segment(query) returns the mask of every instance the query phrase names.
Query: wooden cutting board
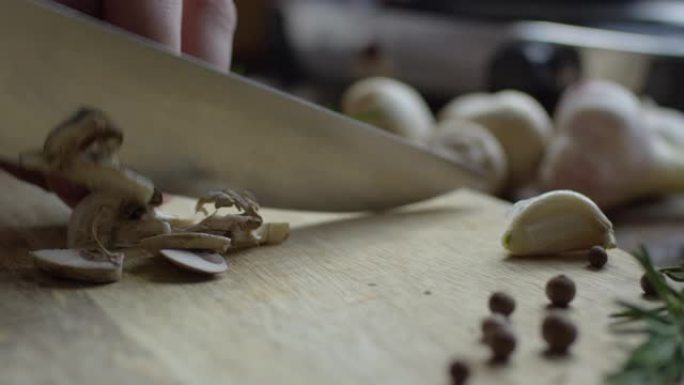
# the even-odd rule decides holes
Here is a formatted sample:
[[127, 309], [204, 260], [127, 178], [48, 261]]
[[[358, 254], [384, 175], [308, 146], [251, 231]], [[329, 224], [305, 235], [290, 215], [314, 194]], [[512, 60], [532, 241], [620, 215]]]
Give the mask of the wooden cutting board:
[[[412, 384], [447, 384], [446, 367], [453, 357], [464, 357], [474, 365], [472, 384], [597, 384], [625, 358], [625, 346], [635, 341], [619, 340], [607, 330], [616, 297], [639, 299], [638, 265], [624, 251], [611, 250], [609, 264], [602, 272], [589, 271], [582, 257], [510, 258], [499, 244], [509, 204], [473, 192], [461, 191], [418, 205], [378, 215], [339, 215], [263, 210], [267, 221], [291, 221], [295, 230], [284, 245], [244, 251], [230, 256], [231, 270], [217, 279], [208, 279], [181, 271], [157, 257], [129, 256], [122, 281], [112, 285], [91, 286], [53, 279], [33, 269], [26, 250], [63, 246], [68, 209], [50, 195], [0, 173], [0, 384]], [[579, 325], [580, 337], [570, 357], [552, 360], [544, 358], [539, 326], [546, 311], [545, 280], [561, 272], [573, 277], [578, 285], [578, 295], [568, 313]], [[520, 344], [509, 366], [488, 367], [488, 351], [478, 342], [480, 321], [487, 313], [486, 299], [493, 290], [507, 290], [519, 303], [511, 319]], [[180, 214], [191, 214], [192, 201], [175, 198], [165, 209]]]

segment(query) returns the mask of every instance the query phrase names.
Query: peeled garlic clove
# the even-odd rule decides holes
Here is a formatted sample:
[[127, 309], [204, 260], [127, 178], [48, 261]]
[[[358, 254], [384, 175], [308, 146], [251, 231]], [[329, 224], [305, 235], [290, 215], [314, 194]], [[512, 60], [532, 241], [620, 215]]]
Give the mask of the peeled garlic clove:
[[341, 111], [345, 114], [359, 120], [383, 129], [413, 141], [421, 141], [429, 135], [434, 124], [434, 118], [429, 107], [419, 92], [409, 85], [395, 79], [382, 77], [373, 77], [360, 80], [348, 88], [342, 96], [341, 105]]
[[426, 146], [442, 156], [462, 162], [482, 172], [483, 176], [486, 180], [486, 192], [495, 193], [500, 191], [508, 175], [508, 163], [505, 152], [495, 136], [482, 126], [474, 122], [450, 119], [441, 122], [435, 127], [435, 131], [427, 141]]
[[211, 252], [206, 252], [170, 249], [163, 249], [159, 251], [161, 255], [175, 265], [181, 268], [198, 273], [213, 274], [219, 274], [227, 271], [228, 267], [224, 257], [218, 254]]
[[538, 196], [518, 202], [513, 207], [511, 221], [502, 238], [503, 245], [512, 255], [530, 255], [559, 253], [587, 249], [598, 245], [608, 248], [616, 247], [612, 224], [595, 203], [585, 196], [576, 192], [567, 190], [556, 190]]
[[140, 245], [144, 248], [151, 251], [156, 252], [163, 249], [204, 250], [209, 250], [221, 253], [225, 252], [231, 245], [230, 238], [217, 235], [202, 233], [178, 233], [162, 234], [140, 240]]
[[290, 228], [289, 223], [281, 223], [266, 223], [256, 231], [260, 240], [260, 244], [269, 245], [274, 245], [279, 244], [283, 242], [289, 238]]
[[492, 133], [498, 140], [506, 154], [508, 166], [508, 188], [513, 188], [521, 186], [532, 180], [535, 176], [539, 164], [543, 156], [547, 142], [552, 135], [552, 121], [542, 106], [532, 97], [522, 92], [511, 90], [506, 90], [491, 94], [478, 93], [461, 96], [448, 103], [439, 113], [439, 120], [444, 121], [452, 119], [471, 121], [480, 124]]
[[45, 249], [30, 252], [37, 267], [54, 276], [81, 281], [97, 283], [108, 283], [117, 281], [121, 279], [124, 255], [121, 253], [111, 253], [108, 255], [98, 251], [83, 249]]

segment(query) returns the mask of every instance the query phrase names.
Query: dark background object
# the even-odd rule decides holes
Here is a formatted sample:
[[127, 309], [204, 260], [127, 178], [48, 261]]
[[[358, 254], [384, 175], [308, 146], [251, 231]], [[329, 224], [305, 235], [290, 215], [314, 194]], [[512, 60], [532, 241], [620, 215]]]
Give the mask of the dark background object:
[[560, 96], [567, 86], [580, 79], [582, 71], [580, 57], [576, 49], [552, 44], [531, 42], [508, 43], [500, 48], [492, 59], [489, 71], [488, 87], [490, 91], [496, 91], [508, 89], [516, 89], [527, 93], [538, 99], [548, 111], [552, 112]]
[[644, 88], [643, 92], [651, 97], [659, 104], [679, 109], [684, 111], [684, 59], [676, 58], [657, 58], [652, 61], [651, 66]]

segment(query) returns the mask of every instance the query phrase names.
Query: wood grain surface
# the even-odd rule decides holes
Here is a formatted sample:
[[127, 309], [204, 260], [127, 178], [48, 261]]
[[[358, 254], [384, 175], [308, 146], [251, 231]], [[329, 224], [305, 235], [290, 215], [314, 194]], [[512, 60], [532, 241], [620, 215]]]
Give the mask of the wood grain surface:
[[[463, 357], [474, 365], [473, 384], [597, 384], [624, 359], [624, 347], [634, 342], [622, 340], [607, 332], [616, 297], [639, 300], [639, 268], [625, 252], [612, 250], [607, 268], [599, 272], [588, 270], [583, 256], [528, 258], [509, 258], [499, 244], [509, 204], [468, 191], [461, 191], [401, 210], [374, 215], [339, 215], [263, 210], [268, 221], [290, 221], [294, 228], [291, 238], [283, 245], [239, 252], [229, 257], [230, 270], [219, 278], [208, 279], [181, 271], [158, 257], [137, 253], [128, 256], [123, 281], [109, 285], [85, 285], [51, 278], [33, 269], [27, 249], [63, 246], [68, 209], [52, 196], [0, 173], [0, 384], [447, 384], [446, 365], [455, 357]], [[561, 272], [573, 277], [578, 285], [578, 297], [567, 312], [579, 325], [580, 337], [569, 358], [545, 359], [539, 327], [547, 310], [543, 287], [547, 279]], [[488, 351], [478, 341], [480, 320], [487, 315], [486, 299], [493, 290], [507, 290], [519, 303], [511, 319], [520, 344], [509, 366], [487, 366]], [[191, 215], [192, 201], [172, 198], [166, 210]]]

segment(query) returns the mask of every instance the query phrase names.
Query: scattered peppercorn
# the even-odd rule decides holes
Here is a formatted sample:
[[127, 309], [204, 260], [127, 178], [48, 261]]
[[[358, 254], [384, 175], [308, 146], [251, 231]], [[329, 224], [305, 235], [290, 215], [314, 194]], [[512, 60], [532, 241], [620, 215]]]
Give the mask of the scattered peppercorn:
[[449, 373], [451, 378], [451, 385], [464, 385], [469, 377], [470, 375], [470, 371], [469, 367], [465, 362], [458, 360], [451, 362], [449, 369]]
[[482, 341], [487, 342], [495, 330], [500, 328], [504, 328], [509, 326], [507, 320], [503, 315], [498, 313], [494, 313], [483, 320], [481, 324], [482, 336]]
[[647, 274], [643, 274], [640, 280], [640, 284], [643, 291], [646, 296], [654, 297], [658, 294], [655, 288], [648, 277]]
[[576, 292], [576, 287], [574, 282], [570, 278], [565, 275], [561, 274], [549, 280], [546, 286], [546, 295], [554, 307], [566, 307], [574, 299]]
[[566, 354], [568, 349], [576, 339], [577, 335], [577, 329], [573, 323], [564, 315], [557, 313], [553, 313], [546, 316], [542, 325], [542, 334], [544, 339], [548, 345], [548, 352], [554, 354]]
[[513, 312], [515, 308], [515, 300], [511, 296], [506, 293], [502, 292], [495, 292], [490, 296], [489, 301], [489, 308], [492, 313], [497, 313], [501, 314], [505, 316], [509, 316]]
[[508, 361], [510, 355], [512, 354], [516, 347], [516, 338], [512, 331], [508, 327], [504, 327], [495, 330], [491, 335], [488, 341], [488, 344], [492, 351], [492, 362], [504, 362]]
[[588, 259], [591, 266], [597, 269], [601, 268], [607, 263], [608, 257], [606, 250], [600, 246], [594, 246], [589, 250], [588, 255]]

